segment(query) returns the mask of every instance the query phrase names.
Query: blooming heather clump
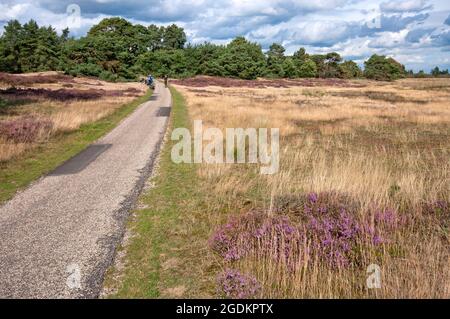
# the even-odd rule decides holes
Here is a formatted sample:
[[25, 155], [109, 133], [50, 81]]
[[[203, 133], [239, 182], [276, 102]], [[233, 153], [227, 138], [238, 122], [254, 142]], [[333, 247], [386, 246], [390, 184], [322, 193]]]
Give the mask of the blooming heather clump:
[[210, 245], [211, 249], [220, 255], [227, 261], [233, 261], [238, 260], [247, 255], [258, 243], [258, 247], [266, 250], [266, 252], [270, 252], [275, 259], [288, 258], [291, 249], [289, 244], [298, 239], [298, 229], [291, 224], [287, 216], [282, 216], [268, 217], [259, 212], [252, 212], [239, 217], [231, 219], [228, 223], [219, 228], [212, 236], [210, 240]]
[[209, 244], [212, 250], [222, 256], [225, 260], [230, 261], [237, 260], [244, 256], [249, 251], [251, 242], [250, 241], [251, 234], [249, 233], [249, 229], [254, 228], [256, 223], [260, 223], [263, 217], [256, 213], [249, 213], [242, 216], [232, 218], [229, 222], [217, 229], [209, 240]]
[[242, 274], [238, 270], [227, 269], [224, 273], [220, 274], [218, 278], [218, 284], [221, 295], [222, 293], [226, 298], [241, 299], [248, 299], [256, 297], [260, 291], [261, 287], [257, 280], [253, 277], [248, 275]]
[[29, 143], [33, 142], [38, 138], [41, 133], [46, 131], [50, 131], [53, 125], [52, 121], [30, 118], [22, 118], [9, 121], [4, 121], [0, 122], [0, 136], [7, 140], [12, 141], [16, 143]]
[[252, 212], [233, 219], [215, 232], [210, 240], [210, 247], [227, 261], [236, 261], [250, 254], [259, 258], [269, 258], [286, 266], [289, 271], [295, 271], [297, 266], [302, 264], [304, 258], [311, 260], [318, 260], [332, 268], [344, 268], [360, 264], [361, 246], [378, 246], [389, 242], [391, 237], [403, 222], [395, 210], [377, 208], [361, 214], [360, 207], [357, 203], [347, 196], [336, 193], [310, 193], [302, 196], [284, 198], [281, 206], [277, 208], [275, 216], [269, 216], [261, 212]]
[[355, 247], [357, 246], [361, 236], [362, 229], [359, 222], [356, 217], [356, 206], [345, 197], [329, 193], [324, 193], [319, 195], [315, 193], [311, 193], [306, 196], [303, 212], [300, 212], [300, 218], [304, 219], [304, 231], [311, 244], [311, 252], [332, 267], [347, 267], [352, 261]]
[[269, 217], [258, 227], [251, 232], [252, 240], [256, 239], [258, 252], [259, 255], [269, 257], [276, 262], [285, 264], [289, 269], [293, 270], [298, 260], [300, 254], [298, 242], [304, 242], [301, 239], [301, 235], [297, 226], [292, 224], [290, 220], [287, 216], [275, 216], [273, 217]]

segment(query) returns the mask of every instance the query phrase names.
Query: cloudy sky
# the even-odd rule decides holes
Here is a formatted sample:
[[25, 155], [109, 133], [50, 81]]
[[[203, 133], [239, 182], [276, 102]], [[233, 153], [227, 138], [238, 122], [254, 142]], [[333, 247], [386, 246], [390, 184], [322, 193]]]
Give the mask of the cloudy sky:
[[[59, 31], [68, 26], [71, 27], [71, 34], [77, 37], [84, 35], [91, 26], [105, 17], [114, 16], [122, 16], [133, 22], [147, 25], [151, 23], [164, 24], [175, 23], [185, 28], [189, 42], [196, 43], [206, 41], [225, 43], [236, 36], [243, 35], [252, 40], [259, 42], [265, 50], [273, 42], [282, 43], [290, 54], [303, 45], [311, 53], [337, 51], [348, 59], [352, 59], [360, 63], [373, 53], [388, 55], [397, 59], [411, 69], [428, 71], [435, 65], [445, 68], [450, 68], [450, 0], [303, 0], [170, 0], [137, 0], [133, 1], [113, 0], [33, 0], [3, 0], [0, 4], [0, 28], [10, 19], [17, 19], [23, 23], [33, 18], [40, 24], [53, 26]], [[80, 7], [80, 19], [77, 18], [77, 7]]]

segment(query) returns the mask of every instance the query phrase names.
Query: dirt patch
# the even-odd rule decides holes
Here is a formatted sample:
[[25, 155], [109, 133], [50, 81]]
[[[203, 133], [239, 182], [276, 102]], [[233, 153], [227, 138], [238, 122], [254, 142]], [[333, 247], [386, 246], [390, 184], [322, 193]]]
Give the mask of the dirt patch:
[[277, 88], [285, 88], [301, 86], [308, 87], [324, 86], [347, 87], [364, 87], [365, 85], [361, 83], [356, 83], [342, 79], [272, 79], [245, 80], [239, 79], [218, 77], [198, 76], [197, 77], [177, 80], [172, 80], [173, 85], [174, 84], [190, 87], [206, 87], [211, 86], [228, 87], [238, 87], [261, 88], [273, 87]]

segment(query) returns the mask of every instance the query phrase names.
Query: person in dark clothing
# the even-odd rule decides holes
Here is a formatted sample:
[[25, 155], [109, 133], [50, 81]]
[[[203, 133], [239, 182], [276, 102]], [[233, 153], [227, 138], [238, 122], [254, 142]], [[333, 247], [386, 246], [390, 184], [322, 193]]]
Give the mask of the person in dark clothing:
[[166, 89], [168, 86], [168, 76], [166, 75], [164, 75], [164, 82]]
[[153, 85], [154, 80], [152, 75], [150, 74], [149, 74], [146, 80], [146, 84], [149, 86]]

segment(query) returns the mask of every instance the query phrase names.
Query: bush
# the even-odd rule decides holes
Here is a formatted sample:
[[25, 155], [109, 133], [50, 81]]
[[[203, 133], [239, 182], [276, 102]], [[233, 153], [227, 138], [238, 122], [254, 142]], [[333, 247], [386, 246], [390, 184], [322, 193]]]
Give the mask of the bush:
[[112, 72], [108, 71], [102, 71], [99, 76], [100, 79], [106, 81], [113, 82], [115, 82], [119, 79], [118, 78], [117, 74], [113, 74]]
[[345, 61], [345, 62], [339, 65], [340, 76], [343, 78], [348, 79], [353, 78], [357, 78], [362, 76], [362, 72], [358, 65], [355, 62], [351, 61]]
[[317, 76], [317, 67], [315, 62], [310, 59], [307, 59], [299, 66], [298, 71], [298, 76], [302, 78], [306, 78], [315, 77]]
[[74, 66], [65, 72], [73, 76], [81, 75], [98, 77], [103, 72], [103, 68], [100, 66], [96, 64], [88, 63], [82, 63], [84, 64], [79, 64]]
[[332, 269], [360, 266], [363, 261], [359, 251], [360, 247], [376, 248], [383, 244], [389, 244], [397, 231], [405, 222], [394, 210], [387, 208], [374, 208], [360, 216], [361, 208], [355, 201], [343, 194], [335, 193], [310, 193], [297, 197], [281, 199], [275, 204], [280, 214], [270, 217], [261, 212], [253, 212], [233, 218], [229, 222], [218, 229], [210, 239], [210, 248], [228, 262], [236, 261], [249, 256], [268, 256], [275, 262], [283, 264], [293, 269], [303, 261], [306, 255], [308, 261], [319, 260]]
[[381, 56], [373, 54], [370, 59], [365, 62], [365, 69], [364, 74], [367, 78], [376, 80], [385, 81], [390, 81], [406, 77], [406, 71], [404, 66], [392, 58], [388, 58], [385, 56]]
[[53, 124], [52, 122], [48, 120], [43, 120], [37, 119], [31, 118], [25, 118], [17, 119], [9, 121], [4, 121], [0, 122], [0, 136], [9, 141], [16, 143], [29, 143], [33, 142], [39, 138], [43, 134], [47, 133], [52, 130]]
[[234, 77], [238, 77], [242, 79], [255, 79], [264, 73], [265, 65], [265, 57], [261, 50], [260, 45], [248, 41], [243, 37], [237, 37], [227, 46], [225, 51], [219, 58], [219, 64], [223, 66], [225, 73], [224, 75]]

